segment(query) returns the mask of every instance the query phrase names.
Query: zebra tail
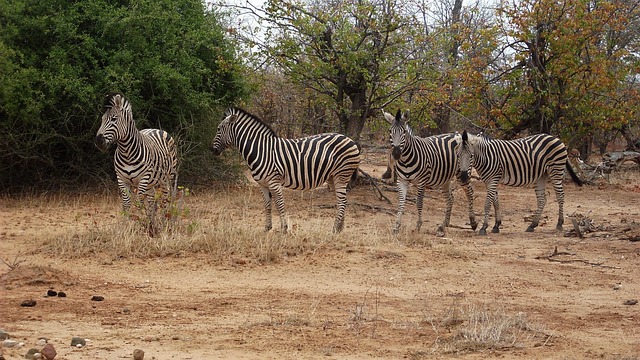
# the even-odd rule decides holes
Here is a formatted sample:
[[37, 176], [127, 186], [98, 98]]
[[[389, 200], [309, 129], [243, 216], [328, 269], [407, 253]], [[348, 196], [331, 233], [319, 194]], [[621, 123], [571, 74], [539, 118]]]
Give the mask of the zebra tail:
[[583, 182], [577, 175], [571, 165], [571, 164], [567, 158], [566, 165], [566, 166], [573, 181], [579, 186], [583, 186], [584, 183]]
[[357, 167], [352, 174], [348, 185], [348, 189], [352, 189], [356, 187], [358, 177], [359, 167]]

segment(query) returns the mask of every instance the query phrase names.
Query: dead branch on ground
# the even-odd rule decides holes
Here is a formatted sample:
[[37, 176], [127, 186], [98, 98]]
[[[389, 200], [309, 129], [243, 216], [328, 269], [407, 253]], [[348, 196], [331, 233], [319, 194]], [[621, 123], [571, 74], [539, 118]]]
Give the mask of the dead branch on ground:
[[367, 183], [371, 185], [373, 189], [374, 192], [379, 200], [385, 200], [388, 204], [392, 204], [391, 200], [386, 196], [384, 195], [380, 189], [377, 184], [379, 181], [378, 179], [374, 178], [370, 175], [361, 169], [359, 169], [359, 171], [362, 175], [363, 178], [366, 179]]
[[534, 258], [540, 260], [545, 259], [552, 262], [567, 263], [581, 263], [586, 264], [592, 266], [602, 267], [603, 268], [620, 269], [620, 267], [605, 265], [601, 262], [594, 262], [584, 259], [560, 259], [555, 257], [565, 255], [572, 256], [576, 255], [575, 253], [565, 252], [559, 252], [556, 245], [552, 254], [546, 255], [537, 256]]

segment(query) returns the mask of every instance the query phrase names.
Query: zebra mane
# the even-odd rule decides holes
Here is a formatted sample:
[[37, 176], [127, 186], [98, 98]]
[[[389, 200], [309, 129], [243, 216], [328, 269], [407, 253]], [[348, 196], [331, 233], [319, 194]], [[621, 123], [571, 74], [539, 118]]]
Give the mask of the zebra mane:
[[260, 124], [270, 132], [273, 136], [278, 137], [277, 133], [273, 129], [272, 127], [257, 116], [241, 108], [237, 107], [231, 107], [226, 109], [224, 114], [225, 118], [231, 115], [235, 114], [243, 118], [247, 118], [252, 120]]
[[128, 104], [130, 108], [128, 99], [122, 94], [117, 92], [112, 92], [105, 95], [105, 96], [103, 105], [105, 110], [106, 111], [110, 109], [114, 106], [115, 106], [115, 97], [119, 95], [122, 100], [123, 108], [125, 104]]

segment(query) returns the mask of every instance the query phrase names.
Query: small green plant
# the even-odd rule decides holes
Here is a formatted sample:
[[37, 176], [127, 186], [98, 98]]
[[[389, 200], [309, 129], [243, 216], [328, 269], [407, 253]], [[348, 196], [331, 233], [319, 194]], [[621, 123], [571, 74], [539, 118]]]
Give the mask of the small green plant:
[[185, 198], [190, 195], [190, 190], [183, 186], [179, 186], [174, 194], [165, 194], [161, 191], [156, 190], [152, 197], [148, 197], [141, 199], [137, 196], [133, 196], [134, 201], [132, 210], [124, 214], [134, 221], [151, 237], [156, 237], [161, 233], [171, 234], [185, 230], [192, 233], [197, 226], [196, 222], [186, 223], [185, 222], [189, 215], [189, 210], [185, 205]]

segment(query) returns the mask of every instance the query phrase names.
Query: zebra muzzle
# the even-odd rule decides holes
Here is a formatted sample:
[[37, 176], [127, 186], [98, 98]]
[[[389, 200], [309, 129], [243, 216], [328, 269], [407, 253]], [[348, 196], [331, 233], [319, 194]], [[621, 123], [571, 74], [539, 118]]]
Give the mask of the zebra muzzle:
[[221, 152], [220, 148], [216, 147], [212, 147], [214, 146], [210, 147], [210, 150], [214, 156], [218, 156], [222, 153]]
[[401, 150], [399, 146], [393, 146], [392, 153], [393, 158], [396, 160], [400, 160], [402, 150], [401, 152]]
[[460, 180], [464, 183], [466, 183], [470, 180], [469, 173], [468, 171], [461, 171], [460, 174]]
[[98, 135], [97, 135], [95, 139], [95, 144], [98, 149], [102, 151], [103, 151], [107, 150], [108, 146], [106, 140], [102, 134]]

